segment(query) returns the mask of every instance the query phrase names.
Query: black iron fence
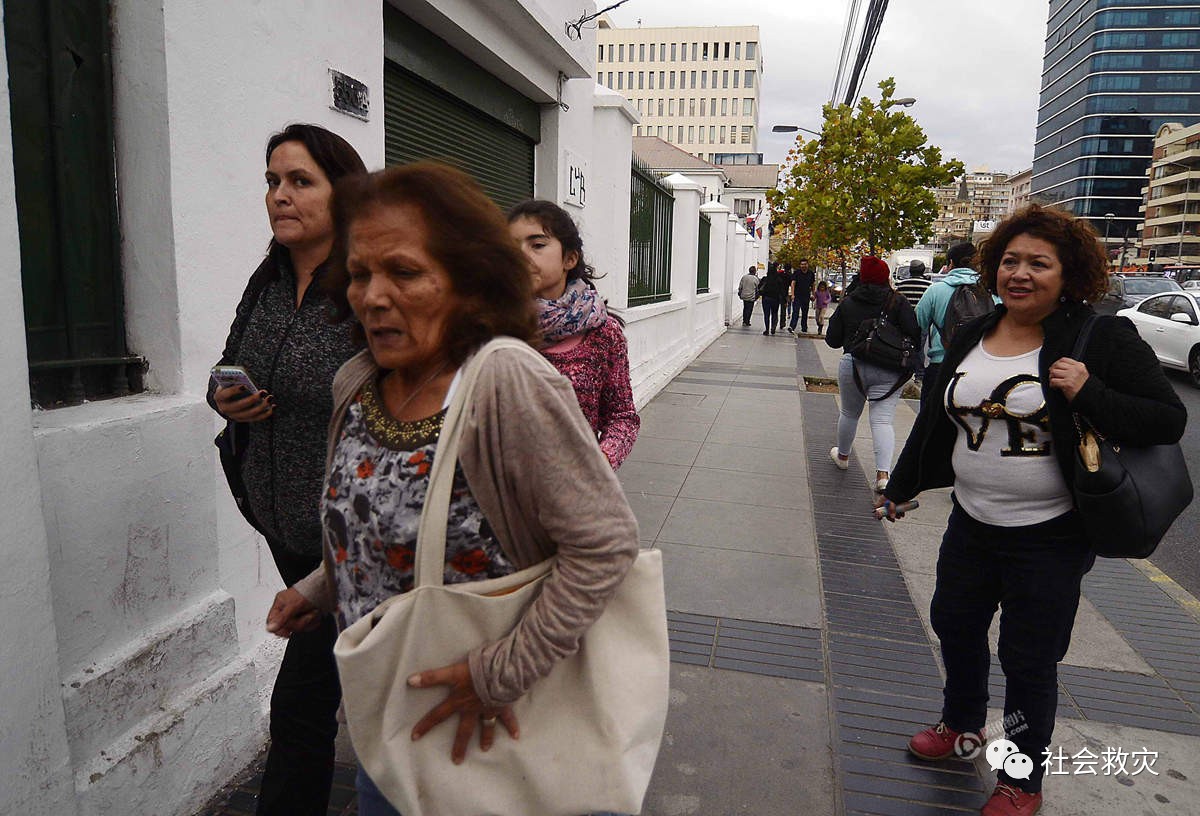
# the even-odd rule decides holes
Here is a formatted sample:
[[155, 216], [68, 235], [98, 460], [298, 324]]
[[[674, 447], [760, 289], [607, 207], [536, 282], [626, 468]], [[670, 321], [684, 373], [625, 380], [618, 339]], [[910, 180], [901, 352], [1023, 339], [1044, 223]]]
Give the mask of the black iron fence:
[[698, 253], [697, 272], [697, 294], [707, 293], [709, 289], [710, 247], [710, 239], [711, 223], [708, 216], [702, 213], [699, 217]]
[[649, 170], [634, 163], [631, 168], [632, 176], [630, 222], [630, 256], [628, 302], [630, 307], [669, 300], [671, 296], [671, 282], [670, 278], [673, 205], [673, 194], [661, 184]]

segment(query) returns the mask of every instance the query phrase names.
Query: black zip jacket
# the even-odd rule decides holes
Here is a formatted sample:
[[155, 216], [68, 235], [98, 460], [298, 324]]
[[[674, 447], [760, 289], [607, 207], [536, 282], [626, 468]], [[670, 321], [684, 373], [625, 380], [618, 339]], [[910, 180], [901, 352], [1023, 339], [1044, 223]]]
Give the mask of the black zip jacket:
[[894, 292], [888, 285], [862, 284], [841, 303], [830, 318], [827, 328], [826, 343], [833, 348], [842, 348], [844, 352], [849, 353], [848, 346], [855, 337], [861, 323], [879, 316], [889, 296], [894, 295], [892, 305], [888, 312], [888, 319], [916, 344], [919, 343], [920, 333], [915, 311], [904, 296]]
[[[276, 247], [254, 274], [239, 304], [219, 364], [243, 365], [258, 388], [267, 390], [277, 401], [271, 419], [248, 424], [249, 438], [242, 469], [252, 513], [268, 538], [299, 554], [320, 559], [322, 536], [319, 512], [324, 473], [328, 426], [332, 411], [332, 379], [341, 365], [358, 351], [352, 339], [353, 317], [336, 324], [329, 321], [329, 302], [320, 284], [326, 268], [318, 267], [298, 309], [296, 305], [296, 281], [286, 248]], [[215, 410], [212, 394], [216, 387], [210, 378], [208, 400]], [[254, 285], [261, 275], [266, 277], [265, 284]], [[254, 296], [260, 285], [262, 294]]]
[[[1069, 357], [1085, 320], [1094, 311], [1089, 305], [1067, 302], [1043, 321], [1044, 340], [1038, 359], [1039, 376], [1050, 419], [1050, 432], [1058, 464], [1068, 487], [1073, 486], [1075, 452], [1079, 439], [1072, 415], [1078, 412], [1105, 435], [1130, 445], [1170, 444], [1181, 439], [1186, 423], [1187, 411], [1163, 372], [1152, 349], [1140, 337], [1132, 322], [1125, 318], [1102, 317], [1095, 323], [1083, 361], [1090, 375], [1071, 404], [1060, 390], [1048, 388], [1048, 368], [1061, 357]], [[897, 504], [908, 500], [925, 490], [954, 485], [952, 455], [958, 430], [944, 409], [944, 394], [963, 360], [1005, 313], [1003, 305], [995, 311], [968, 323], [959, 330], [941, 365], [937, 382], [925, 384], [934, 387], [934, 398], [927, 401], [919, 414], [883, 495]]]
[[768, 272], [764, 277], [759, 290], [762, 297], [771, 298], [777, 300], [785, 300], [790, 283], [790, 276], [783, 272], [775, 271], [773, 272]]

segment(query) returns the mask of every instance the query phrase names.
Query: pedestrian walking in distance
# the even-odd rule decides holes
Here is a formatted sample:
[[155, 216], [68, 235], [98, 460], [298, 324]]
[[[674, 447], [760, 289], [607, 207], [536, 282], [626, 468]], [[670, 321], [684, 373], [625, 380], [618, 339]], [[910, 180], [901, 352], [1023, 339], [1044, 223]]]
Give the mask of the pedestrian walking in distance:
[[758, 279], [756, 266], [750, 266], [747, 273], [743, 275], [739, 282], [738, 294], [743, 303], [742, 326], [750, 327], [755, 302], [758, 298], [762, 280]]
[[919, 336], [915, 314], [908, 301], [891, 290], [889, 268], [885, 262], [873, 256], [865, 256], [860, 263], [859, 285], [839, 306], [830, 320], [825, 342], [831, 347], [844, 349], [838, 369], [840, 412], [837, 428], [837, 444], [829, 451], [833, 464], [846, 470], [860, 415], [868, 402], [876, 472], [875, 487], [879, 491], [887, 484], [895, 447], [893, 420], [896, 406], [900, 398], [900, 387], [908, 378], [908, 372], [857, 359], [850, 354], [863, 324], [884, 316], [915, 344]]
[[[1033, 816], [1042, 804], [1043, 751], [1050, 746], [1058, 698], [1057, 666], [1068, 650], [1080, 596], [1080, 585], [1096, 558], [1074, 504], [1072, 488], [1078, 439], [1075, 413], [1107, 437], [1135, 447], [1178, 442], [1185, 428], [1186, 412], [1150, 349], [1126, 318], [1096, 320], [1083, 360], [1069, 358], [1082, 327], [1095, 312], [1089, 304], [1106, 290], [1108, 261], [1094, 229], [1083, 219], [1034, 204], [1001, 222], [981, 248], [981, 280], [999, 295], [1003, 305], [963, 326], [950, 343], [935, 381], [926, 380], [932, 395], [923, 405], [889, 483], [876, 503], [892, 521], [899, 517], [895, 506], [929, 489], [952, 487], [953, 506], [939, 552], [930, 622], [939, 639], [946, 675], [941, 721], [910, 738], [909, 750], [924, 761], [950, 758], [964, 733], [982, 738], [1006, 736], [1033, 764], [1028, 779], [1001, 772], [983, 816]], [[1007, 735], [982, 733], [989, 703], [989, 628], [998, 606], [1001, 610], [998, 656], [1005, 676], [1004, 721], [1019, 724]]]
[[763, 335], [775, 335], [779, 321], [779, 312], [786, 302], [789, 282], [787, 273], [774, 262], [770, 262], [760, 290], [764, 316], [764, 330]]
[[[918, 258], [910, 262], [908, 269], [908, 277], [901, 280], [896, 284], [896, 291], [903, 295], [915, 309], [925, 291], [930, 287], [931, 281], [926, 277], [927, 269], [925, 263]], [[921, 337], [917, 347], [916, 364], [914, 368], [914, 377], [919, 383], [923, 378], [925, 367], [925, 350], [927, 342], [928, 333], [922, 329]]]
[[797, 269], [791, 274], [791, 286], [792, 304], [789, 333], [795, 334], [799, 318], [801, 332], [808, 334], [808, 314], [815, 284], [815, 274], [810, 268], [807, 260], [801, 260]]

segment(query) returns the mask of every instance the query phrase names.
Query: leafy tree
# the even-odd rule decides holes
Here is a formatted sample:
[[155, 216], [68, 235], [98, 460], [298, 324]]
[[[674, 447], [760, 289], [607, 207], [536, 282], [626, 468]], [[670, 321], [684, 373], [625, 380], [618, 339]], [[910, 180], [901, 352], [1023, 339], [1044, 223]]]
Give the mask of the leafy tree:
[[931, 188], [949, 183], [965, 171], [961, 161], [943, 161], [940, 149], [927, 144], [926, 134], [909, 114], [894, 109], [895, 81], [890, 78], [880, 82], [881, 97], [878, 103], [864, 96], [855, 109], [847, 105], [825, 105], [821, 137], [795, 147], [785, 162], [785, 184], [769, 196], [777, 224], [784, 228], [801, 224], [810, 234], [810, 244], [832, 251], [847, 262], [853, 246], [861, 244], [869, 254], [877, 255], [924, 241], [936, 217], [937, 203]]

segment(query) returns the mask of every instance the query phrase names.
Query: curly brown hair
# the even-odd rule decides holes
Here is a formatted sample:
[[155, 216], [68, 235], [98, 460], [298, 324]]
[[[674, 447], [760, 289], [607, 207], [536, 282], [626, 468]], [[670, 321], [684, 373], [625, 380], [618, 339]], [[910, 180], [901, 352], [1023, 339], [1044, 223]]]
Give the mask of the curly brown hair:
[[[342, 179], [335, 187], [332, 206], [335, 235], [326, 287], [334, 306], [333, 320], [344, 319], [352, 312], [347, 297], [349, 277], [346, 267], [349, 231], [354, 222], [376, 208], [411, 206], [424, 216], [427, 250], [447, 271], [453, 290], [464, 305], [451, 316], [444, 335], [447, 355], [454, 365], [460, 364], [478, 347], [494, 337], [504, 334], [536, 345], [540, 336], [531, 277], [525, 257], [511, 237], [504, 214], [466, 173], [437, 162], [424, 161]], [[360, 326], [355, 329], [355, 339], [361, 347], [366, 343]]]
[[996, 292], [997, 272], [1006, 249], [1013, 239], [1023, 234], [1046, 241], [1055, 247], [1062, 269], [1064, 296], [1070, 300], [1095, 302], [1107, 289], [1108, 259], [1097, 232], [1088, 221], [1056, 208], [1044, 207], [1035, 203], [1027, 205], [999, 223], [991, 234], [981, 245], [979, 255], [980, 278], [990, 291]]

